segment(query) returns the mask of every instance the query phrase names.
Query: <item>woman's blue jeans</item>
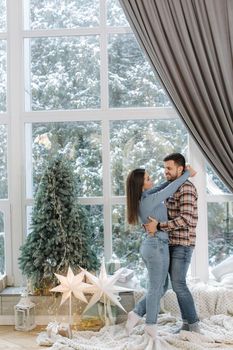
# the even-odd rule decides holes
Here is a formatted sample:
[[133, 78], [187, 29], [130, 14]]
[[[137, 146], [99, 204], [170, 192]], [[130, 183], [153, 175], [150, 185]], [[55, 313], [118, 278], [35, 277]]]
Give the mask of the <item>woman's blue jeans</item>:
[[148, 290], [145, 297], [141, 299], [134, 309], [135, 313], [142, 317], [146, 314], [146, 324], [156, 324], [159, 311], [160, 311], [160, 300], [164, 290], [164, 285], [167, 277], [169, 265], [169, 258], [168, 237], [167, 233], [163, 232], [159, 232], [154, 236], [150, 236], [148, 235], [142, 243], [140, 250], [142, 257], [148, 271]]
[[191, 259], [193, 251], [193, 247], [189, 246], [183, 246], [180, 245], [176, 246], [169, 246], [170, 256], [170, 262], [169, 271], [172, 287], [176, 294], [181, 313], [182, 319], [187, 320], [189, 324], [195, 323], [195, 322], [199, 321], [196, 311], [194, 303], [193, 298], [187, 286], [186, 281], [186, 276]]

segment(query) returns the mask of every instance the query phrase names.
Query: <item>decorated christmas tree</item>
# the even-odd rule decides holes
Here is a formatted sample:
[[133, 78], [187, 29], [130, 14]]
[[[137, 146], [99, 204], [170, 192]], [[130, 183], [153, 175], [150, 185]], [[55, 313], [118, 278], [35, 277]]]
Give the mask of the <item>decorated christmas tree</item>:
[[57, 280], [54, 273], [66, 273], [69, 265], [75, 271], [80, 267], [90, 270], [95, 270], [98, 266], [97, 256], [91, 247], [92, 245], [92, 239], [91, 235], [93, 231], [87, 212], [84, 207], [77, 202], [77, 188], [74, 174], [70, 162], [60, 156], [51, 160], [45, 170], [40, 182], [35, 198], [32, 214], [32, 218], [31, 231], [21, 248], [21, 253], [19, 259], [19, 265], [22, 272], [31, 282], [35, 288], [40, 291], [57, 284]]

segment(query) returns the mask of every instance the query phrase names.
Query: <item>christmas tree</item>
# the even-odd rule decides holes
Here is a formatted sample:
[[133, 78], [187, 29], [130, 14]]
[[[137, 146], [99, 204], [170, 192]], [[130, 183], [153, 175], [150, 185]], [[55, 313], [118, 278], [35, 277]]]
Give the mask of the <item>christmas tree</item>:
[[42, 177], [36, 194], [32, 214], [32, 220], [31, 231], [24, 244], [20, 247], [21, 253], [19, 259], [19, 265], [22, 272], [31, 282], [36, 289], [43, 290], [47, 287], [52, 287], [58, 283], [54, 273], [66, 273], [69, 265], [75, 272], [80, 266], [89, 270], [95, 270], [98, 266], [98, 262], [96, 254], [91, 248], [92, 239], [91, 234], [93, 230], [88, 219], [88, 212], [77, 201], [77, 188], [73, 170], [69, 161], [59, 156], [49, 162], [47, 167]]

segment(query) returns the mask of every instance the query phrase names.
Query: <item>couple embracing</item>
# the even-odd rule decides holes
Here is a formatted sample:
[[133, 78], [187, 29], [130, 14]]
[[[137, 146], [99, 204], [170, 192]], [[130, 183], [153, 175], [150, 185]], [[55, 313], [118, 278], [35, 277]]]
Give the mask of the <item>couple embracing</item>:
[[135, 307], [133, 311], [129, 312], [126, 324], [126, 329], [129, 334], [145, 314], [146, 316], [145, 332], [155, 340], [157, 336], [157, 319], [160, 308], [160, 300], [166, 291], [168, 282], [168, 272], [170, 277], [173, 290], [176, 294], [183, 322], [181, 329], [200, 333], [199, 320], [195, 308], [193, 298], [186, 284], [186, 276], [190, 263], [195, 243], [196, 233], [195, 231], [198, 217], [197, 208], [197, 192], [195, 186], [187, 179], [196, 175], [195, 170], [190, 166], [186, 166], [184, 156], [179, 153], [173, 153], [164, 158], [164, 171], [167, 181], [159, 186], [154, 187], [151, 178], [145, 169], [135, 169], [128, 175], [126, 187], [127, 199], [127, 215], [129, 224], [135, 225], [141, 222], [145, 229], [145, 237], [140, 248], [140, 252], [143, 260], [148, 271], [148, 289], [145, 297], [143, 297]]

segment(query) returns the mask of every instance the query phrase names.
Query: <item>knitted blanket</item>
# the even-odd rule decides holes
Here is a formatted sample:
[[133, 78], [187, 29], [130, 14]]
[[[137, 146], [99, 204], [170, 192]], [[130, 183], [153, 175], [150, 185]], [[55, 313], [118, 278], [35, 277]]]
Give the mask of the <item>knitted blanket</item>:
[[[183, 331], [177, 334], [173, 334], [181, 325], [179, 308], [175, 294], [172, 290], [168, 291], [162, 300], [161, 304], [161, 308], [164, 313], [159, 315], [158, 324], [158, 338], [156, 344], [144, 331], [144, 321], [135, 327], [132, 334], [128, 337], [125, 331], [125, 322], [116, 325], [103, 327], [99, 332], [82, 331], [84, 332], [73, 332], [73, 338], [69, 339], [57, 335], [53, 339], [49, 339], [45, 333], [41, 333], [37, 339], [37, 343], [41, 345], [50, 346], [49, 350], [172, 350], [176, 350], [180, 349], [189, 350], [233, 349], [233, 289], [207, 285], [203, 283], [198, 283], [190, 286], [200, 320], [200, 324], [201, 334], [191, 332]], [[142, 297], [143, 292], [139, 292], [134, 295], [136, 303]]]
[[[213, 285], [202, 283], [197, 283], [195, 284], [190, 284], [189, 287], [194, 299], [195, 304], [198, 315], [200, 319], [208, 318], [213, 315], [223, 314], [233, 316], [233, 288], [227, 288], [217, 285]], [[168, 290], [164, 297], [162, 298], [161, 303], [161, 307], [164, 312], [170, 312], [173, 316], [180, 317], [180, 313], [178, 304], [177, 299], [175, 294], [172, 290]]]
[[[156, 344], [144, 331], [144, 323], [143, 321], [133, 329], [133, 333], [128, 337], [125, 331], [125, 323], [117, 325], [103, 327], [99, 332], [82, 331], [84, 332], [73, 332], [73, 338], [69, 339], [58, 335], [55, 340], [50, 350], [172, 350], [176, 350], [180, 349], [189, 350], [233, 349], [233, 317], [222, 315], [216, 315], [201, 321], [200, 326], [202, 334], [193, 333], [193, 332], [182, 331], [178, 334], [171, 333], [180, 326], [180, 321], [173, 316], [166, 314], [159, 315], [158, 326], [158, 338]], [[41, 333], [36, 341], [41, 345], [49, 345], [49, 343], [46, 344], [46, 333]]]

